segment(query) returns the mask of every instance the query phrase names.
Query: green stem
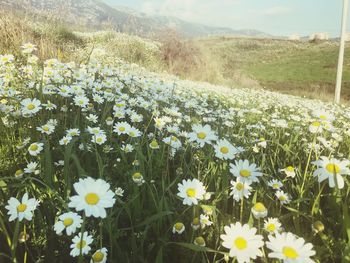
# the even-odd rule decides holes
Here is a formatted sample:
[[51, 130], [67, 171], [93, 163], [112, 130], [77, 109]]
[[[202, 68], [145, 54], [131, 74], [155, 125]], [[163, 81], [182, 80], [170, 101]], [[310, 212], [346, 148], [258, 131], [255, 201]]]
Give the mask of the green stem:
[[18, 242], [19, 228], [20, 223], [18, 217], [16, 222], [14, 234], [12, 241], [11, 252], [11, 258], [13, 263], [16, 263], [17, 261], [16, 254], [17, 244]]
[[82, 263], [83, 259], [82, 251], [82, 247], [83, 235], [85, 230], [86, 216], [84, 211], [83, 216], [83, 221], [81, 231], [80, 249], [79, 257], [78, 262], [78, 263]]
[[244, 198], [243, 196], [241, 200], [240, 215], [240, 221], [242, 225], [243, 219], [243, 214], [244, 202]]

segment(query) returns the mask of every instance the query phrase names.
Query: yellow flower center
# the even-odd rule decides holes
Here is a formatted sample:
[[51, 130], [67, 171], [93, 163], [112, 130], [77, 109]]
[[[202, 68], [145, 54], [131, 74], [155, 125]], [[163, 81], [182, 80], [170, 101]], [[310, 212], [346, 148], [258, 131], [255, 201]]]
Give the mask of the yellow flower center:
[[47, 132], [48, 130], [49, 132], [49, 127], [48, 126], [44, 126], [43, 129], [43, 130]]
[[76, 246], [76, 248], [80, 249], [85, 247], [86, 246], [86, 242], [87, 241], [83, 240], [82, 241], [77, 243]]
[[266, 208], [263, 203], [259, 202], [257, 202], [254, 206], [254, 210], [258, 212], [262, 212], [266, 211]]
[[229, 151], [228, 147], [223, 146], [223, 147], [220, 148], [220, 152], [224, 154], [227, 154]]
[[178, 140], [177, 137], [173, 136], [171, 137], [171, 141], [177, 142], [176, 141]]
[[251, 176], [251, 172], [249, 170], [243, 169], [241, 170], [240, 171], [240, 176], [245, 177], [247, 177]]
[[156, 140], [153, 140], [150, 144], [151, 147], [153, 148], [157, 148], [159, 146]]
[[278, 189], [279, 188], [279, 184], [277, 183], [275, 183], [271, 186], [275, 189]]
[[330, 173], [334, 174], [338, 174], [340, 171], [340, 167], [337, 165], [333, 163], [330, 163], [326, 165], [326, 170]]
[[124, 132], [125, 131], [125, 127], [119, 127], [119, 131]]
[[130, 132], [129, 134], [132, 138], [133, 136], [134, 138], [135, 134], [134, 132]]
[[87, 204], [92, 205], [96, 205], [99, 201], [100, 200], [99, 196], [95, 193], [89, 193], [85, 196], [85, 200]]
[[200, 221], [199, 222], [199, 218], [194, 218], [192, 222], [193, 225], [199, 225]]
[[190, 189], [187, 189], [186, 193], [188, 197], [195, 197], [196, 193], [196, 190], [192, 188], [188, 188]]
[[104, 255], [101, 251], [97, 251], [97, 253], [96, 251], [92, 257], [93, 261], [94, 262], [100, 262], [104, 259]]
[[276, 228], [277, 227], [273, 224], [268, 224], [266, 229], [270, 232], [274, 232]]
[[37, 151], [38, 149], [38, 145], [37, 144], [33, 144], [30, 146], [30, 150], [33, 151]]
[[20, 169], [15, 172], [15, 176], [19, 176], [23, 174], [23, 170]]
[[182, 230], [183, 226], [184, 226], [183, 223], [179, 222], [175, 224], [175, 229], [178, 231]]
[[284, 247], [283, 247], [282, 251], [285, 257], [291, 259], [296, 259], [298, 256], [298, 254], [295, 249], [291, 247], [286, 246]]
[[313, 122], [312, 125], [313, 126], [318, 127], [322, 124], [321, 123], [316, 121], [317, 122]]
[[27, 209], [27, 205], [26, 204], [22, 204], [22, 203], [17, 206], [17, 211], [19, 212], [23, 212]]
[[205, 132], [199, 132], [198, 134], [197, 132], [197, 136], [199, 139], [203, 139], [202, 140], [206, 138], [206, 136], [207, 136]]
[[294, 172], [294, 167], [290, 166], [288, 166], [287, 168], [286, 166], [286, 170], [290, 172]]
[[101, 137], [100, 137], [96, 139], [96, 142], [101, 143], [103, 141]]
[[36, 106], [32, 103], [31, 103], [27, 105], [27, 109], [29, 110], [33, 110], [35, 107]]
[[243, 238], [243, 237], [239, 237], [235, 239], [234, 244], [239, 250], [245, 250], [243, 249], [247, 248], [247, 243], [246, 239]]
[[279, 196], [279, 198], [280, 201], [285, 201], [286, 199], [287, 198], [283, 195]]
[[239, 191], [243, 190], [244, 186], [242, 183], [238, 182], [236, 185], [236, 189]]
[[67, 218], [63, 220], [63, 224], [66, 228], [67, 227], [73, 224], [73, 219], [71, 218]]
[[133, 175], [133, 178], [136, 179], [140, 179], [142, 177], [141, 173], [137, 172], [136, 171]]
[[327, 116], [325, 115], [320, 115], [319, 118], [323, 120], [326, 120], [327, 118]]
[[203, 237], [200, 236], [195, 239], [196, 244], [201, 245], [199, 246], [204, 246], [205, 245], [205, 241]]

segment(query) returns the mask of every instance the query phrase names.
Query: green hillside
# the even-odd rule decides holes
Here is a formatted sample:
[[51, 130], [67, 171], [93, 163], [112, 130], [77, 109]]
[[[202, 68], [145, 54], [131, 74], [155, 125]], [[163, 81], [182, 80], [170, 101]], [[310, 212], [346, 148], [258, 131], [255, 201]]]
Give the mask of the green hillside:
[[[299, 95], [304, 95], [326, 99], [331, 97], [334, 89], [336, 76], [336, 71], [338, 56], [338, 43], [329, 41], [313, 43], [307, 42], [300, 42], [281, 40], [222, 37], [214, 37], [212, 38], [200, 39], [197, 41], [204, 53], [208, 54], [213, 61], [220, 66], [220, 70], [225, 78], [228, 79], [237, 71], [241, 71], [250, 77], [257, 80], [260, 84], [268, 89]], [[343, 91], [344, 98], [350, 98], [350, 51], [350, 44], [346, 44], [346, 53], [344, 62]]]

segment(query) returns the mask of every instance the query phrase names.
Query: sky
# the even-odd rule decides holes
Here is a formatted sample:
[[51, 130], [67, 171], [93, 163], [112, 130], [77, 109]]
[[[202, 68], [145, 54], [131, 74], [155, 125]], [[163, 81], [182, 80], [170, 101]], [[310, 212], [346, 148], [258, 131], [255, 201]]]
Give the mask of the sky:
[[[234, 29], [254, 29], [275, 35], [281, 35], [285, 36], [296, 34], [302, 36], [317, 32], [328, 32], [332, 37], [339, 36], [341, 21], [343, 0], [102, 0], [108, 4], [115, 5], [127, 6], [139, 11], [154, 15], [160, 15], [173, 16], [191, 22], [201, 23], [206, 25], [230, 27]], [[350, 31], [350, 16], [347, 25], [347, 31]]]

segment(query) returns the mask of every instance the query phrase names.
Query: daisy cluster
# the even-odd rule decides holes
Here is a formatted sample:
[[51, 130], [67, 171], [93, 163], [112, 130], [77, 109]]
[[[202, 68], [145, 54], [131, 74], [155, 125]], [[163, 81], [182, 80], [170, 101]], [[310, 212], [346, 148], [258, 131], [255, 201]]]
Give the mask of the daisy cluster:
[[54, 58], [40, 63], [35, 54], [36, 46], [29, 43], [22, 46], [23, 52], [21, 60], [9, 54], [0, 56], [0, 105], [1, 129], [9, 135], [4, 142], [17, 156], [4, 176], [5, 191], [0, 188], [0, 195], [8, 198], [6, 209], [9, 223], [16, 220], [34, 232], [39, 226], [35, 216], [42, 218], [49, 213], [41, 203], [50, 204], [55, 220], [45, 232], [55, 231], [61, 247], [65, 249], [67, 239], [71, 244], [70, 256], [82, 258], [89, 255], [90, 262], [107, 262], [107, 252], [112, 260], [139, 261], [138, 254], [146, 250], [145, 243], [149, 243], [149, 257], [160, 257], [166, 252], [164, 244], [189, 243], [195, 246], [212, 247], [209, 251], [227, 262], [231, 257], [241, 263], [264, 257], [289, 262], [313, 262], [317, 259], [330, 260], [325, 253], [318, 255], [318, 248], [323, 246], [325, 238], [320, 236], [315, 246], [308, 242], [316, 236], [313, 226], [323, 224], [320, 220], [342, 220], [330, 213], [320, 200], [330, 195], [347, 197], [343, 189], [349, 189], [350, 108], [260, 90], [234, 89], [178, 79], [174, 76], [155, 74], [136, 66], [117, 61], [112, 64], [107, 60], [90, 60], [88, 64], [63, 63]]

